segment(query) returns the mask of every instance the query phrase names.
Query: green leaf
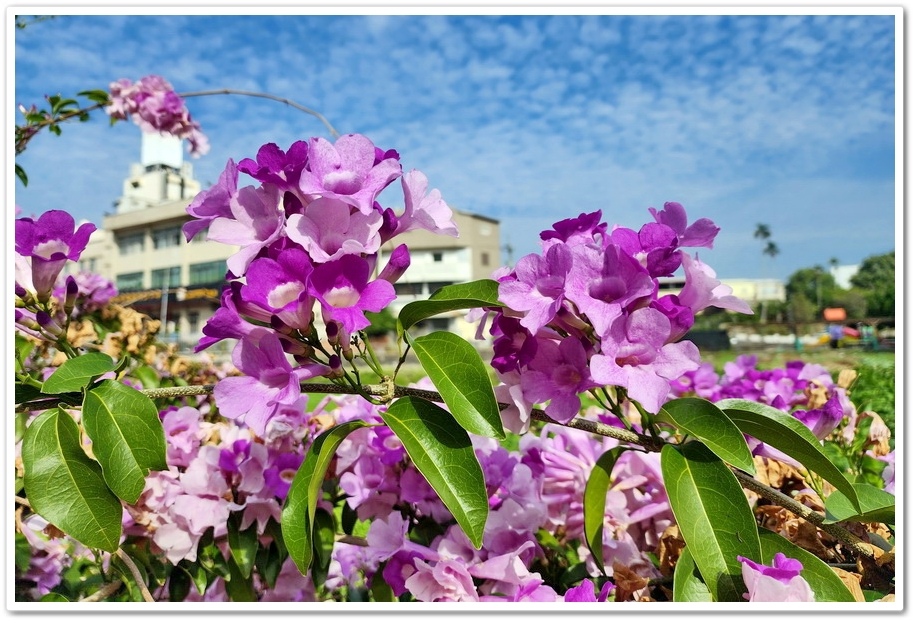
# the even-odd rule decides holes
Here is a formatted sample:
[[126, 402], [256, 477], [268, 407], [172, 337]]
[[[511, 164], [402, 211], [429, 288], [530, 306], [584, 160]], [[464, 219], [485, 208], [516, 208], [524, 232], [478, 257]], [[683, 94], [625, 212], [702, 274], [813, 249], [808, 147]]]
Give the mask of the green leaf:
[[109, 355], [99, 352], [92, 352], [65, 361], [43, 384], [41, 389], [44, 394], [56, 394], [68, 392], [80, 391], [89, 385], [93, 379], [115, 369], [116, 364]]
[[478, 351], [464, 339], [450, 332], [438, 331], [416, 338], [408, 338], [421, 365], [430, 378], [454, 417], [467, 431], [483, 436], [504, 439], [505, 435], [490, 377]]
[[35, 348], [36, 344], [19, 333], [15, 333], [15, 345], [17, 360], [21, 361], [25, 361]]
[[26, 172], [22, 166], [18, 164], [15, 164], [15, 172], [17, 177], [25, 188], [28, 184], [28, 177]]
[[245, 530], [240, 530], [241, 514], [232, 513], [227, 523], [227, 536], [231, 554], [243, 577], [248, 578], [255, 563], [255, 557], [259, 547], [257, 527], [254, 523]]
[[750, 474], [756, 473], [754, 462], [743, 434], [735, 424], [717, 406], [701, 398], [687, 397], [669, 401], [664, 404], [657, 417], [678, 427], [705, 444], [711, 451], [724, 461]]
[[741, 565], [736, 556], [741, 555], [753, 560], [759, 560], [760, 548], [755, 518], [742, 488], [729, 468], [700, 442], [693, 441], [681, 446], [665, 445], [660, 456], [664, 485], [668, 494], [670, 504], [683, 538], [699, 570], [715, 601], [741, 601], [745, 589], [741, 575]]
[[150, 470], [167, 470], [165, 436], [156, 406], [148, 396], [116, 380], [105, 380], [86, 394], [83, 405], [82, 420], [87, 434], [93, 442], [93, 452], [101, 465], [105, 480], [110, 488], [120, 497], [131, 504], [135, 503], [144, 489], [146, 478]]
[[38, 601], [41, 602], [71, 602], [68, 598], [58, 593], [53, 592], [49, 592], [41, 597]]
[[825, 499], [825, 506], [827, 517], [826, 523], [835, 523], [841, 521], [853, 521], [865, 523], [873, 522], [896, 525], [895, 496], [881, 489], [865, 483], [856, 483], [852, 485], [856, 492], [857, 498], [860, 504], [861, 512], [854, 508], [848, 498], [839, 491], [834, 492]]
[[314, 586], [323, 586], [327, 580], [328, 572], [331, 561], [331, 556], [336, 537], [334, 517], [324, 509], [318, 508], [315, 513], [313, 535], [313, 550], [315, 557], [311, 569], [312, 578]]
[[438, 289], [425, 301], [416, 301], [409, 303], [402, 308], [398, 315], [397, 330], [399, 338], [403, 336], [404, 332], [412, 326], [425, 319], [445, 312], [482, 307], [501, 307], [502, 305], [498, 300], [498, 284], [495, 280], [485, 279], [467, 283], [450, 285]]
[[42, 397], [46, 397], [50, 398], [53, 396], [45, 396], [38, 387], [27, 383], [15, 382], [14, 387], [14, 400], [16, 405], [22, 404]]
[[844, 602], [857, 601], [834, 570], [816, 556], [789, 541], [780, 535], [763, 528], [759, 528], [759, 535], [761, 547], [762, 559], [751, 559], [764, 564], [771, 565], [775, 555], [781, 552], [787, 557], [799, 560], [803, 566], [801, 575], [808, 583], [815, 595], [815, 600], [819, 602]]
[[253, 578], [245, 576], [239, 568], [233, 556], [230, 556], [226, 561], [229, 571], [229, 576], [226, 580], [225, 585], [227, 594], [233, 602], [253, 602], [257, 601], [257, 594], [253, 585]]
[[430, 402], [411, 396], [406, 396], [398, 399], [380, 414], [385, 422], [400, 439], [413, 463], [437, 493], [475, 547], [480, 549], [489, 507], [483, 473], [475, 454], [468, 434], [447, 411]]
[[161, 384], [161, 380], [157, 371], [149, 365], [141, 365], [134, 370], [131, 375], [142, 383], [144, 389], [152, 389], [159, 388]]
[[355, 430], [370, 425], [360, 420], [354, 420], [330, 428], [317, 437], [308, 448], [303, 461], [292, 482], [281, 515], [282, 538], [285, 546], [300, 572], [305, 575], [311, 566], [314, 554], [313, 535], [317, 505], [326, 473], [337, 449], [344, 439]]
[[26, 493], [32, 508], [45, 519], [86, 546], [112, 552], [118, 549], [121, 532], [122, 507], [120, 501], [107, 486], [97, 463], [88, 458], [82, 448], [79, 429], [70, 415], [56, 407], [38, 416], [27, 429], [22, 443], [22, 455]]
[[712, 602], [713, 598], [709, 588], [705, 583], [688, 548], [684, 548], [680, 555], [676, 564], [673, 576], [673, 602]]
[[626, 449], [622, 447], [616, 447], [608, 450], [602, 454], [596, 462], [590, 474], [585, 487], [583, 502], [584, 522], [584, 531], [587, 545], [600, 569], [604, 569], [603, 548], [603, 537], [607, 495], [611, 480], [611, 473], [616, 462]]
[[737, 426], [744, 433], [751, 436], [796, 460], [807, 469], [815, 472], [852, 500], [857, 509], [858, 501], [853, 486], [830, 460], [820, 442], [807, 427], [794, 417], [773, 407], [752, 401], [736, 399], [726, 399], [716, 403]]
[[79, 92], [77, 95], [85, 97], [94, 102], [102, 104], [105, 104], [109, 102], [109, 94], [107, 91], [99, 89], [92, 90], [87, 90]]

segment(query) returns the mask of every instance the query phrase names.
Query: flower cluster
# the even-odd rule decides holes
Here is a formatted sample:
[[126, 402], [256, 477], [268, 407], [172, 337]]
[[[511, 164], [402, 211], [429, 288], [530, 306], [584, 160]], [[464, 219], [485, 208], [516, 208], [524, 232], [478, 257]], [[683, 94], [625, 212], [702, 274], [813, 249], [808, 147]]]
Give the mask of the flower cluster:
[[[670, 392], [670, 382], [699, 366], [699, 352], [693, 343], [681, 340], [693, 324], [695, 314], [710, 306], [751, 314], [750, 306], [731, 295], [731, 289], [718, 281], [710, 267], [681, 249], [685, 247], [711, 247], [719, 228], [706, 218], [688, 225], [686, 212], [681, 204], [669, 201], [661, 211], [649, 208], [654, 220], [637, 230], [603, 224], [600, 211], [559, 222], [541, 234], [542, 252], [523, 256], [512, 270], [498, 275], [500, 299], [507, 307], [496, 312], [490, 331], [494, 338], [493, 367], [499, 372], [501, 396], [517, 408], [504, 410], [504, 426], [517, 433], [528, 429], [527, 414], [534, 403], [549, 402], [545, 410], [555, 421], [566, 423], [581, 409], [579, 394], [607, 385], [625, 389], [627, 398], [656, 413]], [[686, 283], [677, 294], [661, 294], [659, 279], [673, 276], [677, 269], [683, 268]]]
[[756, 563], [742, 556], [738, 556], [738, 560], [742, 563], [742, 576], [748, 592], [743, 595], [749, 602], [815, 602], [815, 595], [807, 582], [800, 574], [803, 569], [801, 561], [786, 557], [783, 553], [776, 553], [772, 565]]
[[[332, 143], [322, 138], [294, 142], [286, 152], [273, 143], [261, 147], [255, 160], [229, 161], [216, 184], [196, 197], [187, 210], [193, 218], [182, 229], [189, 239], [206, 229], [208, 239], [240, 247], [227, 261], [230, 284], [223, 292], [221, 306], [205, 326], [197, 351], [226, 338], [239, 340], [232, 360], [245, 377], [224, 379], [216, 386], [215, 397], [223, 415], [244, 420], [260, 435], [276, 412], [298, 401], [300, 382], [317, 376], [344, 377], [344, 364], [354, 358], [354, 346], [360, 349], [359, 332], [371, 324], [364, 313], [381, 311], [396, 298], [393, 283], [402, 275], [411, 261], [405, 244], [392, 251], [388, 264], [377, 273], [379, 250], [397, 235], [418, 228], [457, 237], [452, 214], [436, 189], [427, 193], [427, 178], [417, 169], [402, 174], [398, 152], [380, 150], [365, 136], [350, 133]], [[378, 202], [379, 193], [400, 177], [405, 207], [400, 214]], [[239, 187], [239, 172], [252, 177], [258, 184]], [[296, 366], [289, 363], [287, 355], [293, 356]]]
[[104, 110], [112, 119], [123, 120], [130, 118], [145, 132], [167, 134], [189, 141], [189, 153], [195, 157], [206, 154], [209, 150], [209, 141], [201, 130], [199, 123], [193, 120], [183, 100], [175, 91], [170, 83], [159, 75], [149, 75], [134, 83], [126, 78], [110, 83], [110, 103]]

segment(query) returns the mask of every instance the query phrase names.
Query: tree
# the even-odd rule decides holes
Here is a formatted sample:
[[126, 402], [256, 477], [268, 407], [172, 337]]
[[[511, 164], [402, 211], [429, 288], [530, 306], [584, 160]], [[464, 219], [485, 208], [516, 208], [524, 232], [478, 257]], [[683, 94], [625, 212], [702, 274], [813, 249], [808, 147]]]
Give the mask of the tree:
[[868, 314], [875, 316], [893, 316], [895, 312], [895, 251], [883, 254], [870, 256], [865, 259], [857, 272], [851, 279], [851, 283], [855, 288], [860, 288], [864, 291], [868, 307]]
[[839, 289], [832, 275], [820, 266], [815, 266], [795, 271], [788, 279], [786, 283], [786, 293], [788, 298], [801, 294], [809, 301], [814, 302], [816, 314], [821, 312], [824, 301], [834, 301]]

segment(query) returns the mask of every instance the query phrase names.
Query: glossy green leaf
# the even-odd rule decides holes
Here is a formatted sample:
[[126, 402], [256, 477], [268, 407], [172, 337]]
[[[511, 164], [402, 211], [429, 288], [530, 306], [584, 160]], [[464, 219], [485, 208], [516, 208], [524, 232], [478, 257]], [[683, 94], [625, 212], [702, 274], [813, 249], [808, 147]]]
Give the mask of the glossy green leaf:
[[457, 422], [470, 432], [483, 436], [504, 439], [505, 435], [490, 377], [478, 351], [464, 339], [450, 332], [438, 331], [416, 338], [408, 338], [422, 367], [429, 377]]
[[42, 413], [29, 426], [24, 436], [22, 447], [25, 489], [32, 509], [48, 521], [86, 546], [112, 552], [117, 550], [121, 533], [122, 505], [106, 484], [100, 466], [89, 458], [82, 449], [79, 429], [69, 414], [57, 408]]
[[815, 600], [819, 602], [846, 602], [855, 601], [855, 598], [832, 568], [825, 564], [821, 559], [802, 548], [792, 543], [780, 535], [763, 528], [759, 528], [759, 536], [761, 545], [762, 559], [754, 561], [769, 565], [772, 564], [775, 555], [781, 552], [786, 556], [800, 561], [804, 567], [800, 575], [808, 582], [815, 595]]
[[607, 495], [611, 480], [611, 473], [616, 462], [626, 449], [622, 447], [616, 447], [608, 450], [602, 454], [596, 462], [587, 480], [583, 498], [584, 530], [587, 545], [599, 567], [603, 568], [605, 564], [603, 557], [603, 537]]
[[68, 598], [63, 595], [53, 592], [51, 592], [44, 595], [39, 598], [38, 602], [71, 602]]
[[700, 442], [693, 441], [681, 446], [667, 445], [662, 448], [661, 463], [664, 485], [682, 537], [715, 601], [740, 601], [745, 590], [741, 574], [741, 565], [736, 556], [741, 555], [753, 560], [759, 559], [760, 549], [755, 518], [742, 488], [728, 466]]
[[235, 560], [231, 555], [226, 561], [229, 571], [229, 577], [225, 579], [225, 589], [232, 602], [254, 602], [259, 600], [253, 584], [253, 578], [245, 576], [239, 568]]
[[416, 323], [428, 318], [445, 312], [483, 307], [497, 307], [502, 306], [498, 299], [498, 282], [488, 279], [484, 279], [467, 283], [445, 286], [439, 289], [430, 296], [428, 300], [411, 302], [404, 306], [398, 314], [397, 325], [398, 337], [403, 336], [404, 332]]
[[240, 512], [231, 514], [227, 523], [227, 536], [230, 552], [243, 577], [248, 578], [254, 565], [257, 552], [259, 545], [257, 527], [254, 523], [245, 530], [240, 530], [241, 516]]
[[864, 483], [855, 483], [853, 486], [860, 504], [861, 512], [854, 508], [848, 498], [839, 491], [835, 491], [826, 498], [825, 505], [827, 519], [825, 523], [834, 523], [840, 521], [853, 521], [867, 523], [873, 522], [896, 525], [895, 496], [883, 490]]
[[17, 359], [24, 362], [35, 348], [36, 344], [32, 341], [26, 338], [21, 333], [15, 333], [15, 346]]
[[159, 388], [161, 384], [161, 380], [158, 372], [152, 367], [148, 365], [142, 365], [133, 370], [131, 375], [142, 383], [144, 389], [152, 389]]
[[292, 482], [281, 513], [282, 538], [285, 546], [300, 572], [304, 575], [308, 572], [314, 558], [313, 532], [315, 525], [315, 514], [325, 476], [338, 447], [349, 434], [358, 429], [370, 425], [360, 420], [355, 420], [337, 425], [325, 431], [314, 440], [307, 450], [303, 461]]
[[150, 398], [135, 389], [115, 380], [105, 380], [86, 394], [83, 405], [82, 419], [87, 434], [93, 442], [93, 452], [100, 464], [109, 487], [122, 499], [132, 504], [136, 502], [144, 488], [146, 478], [150, 471], [167, 469], [165, 434], [155, 405]]
[[688, 548], [684, 548], [680, 555], [676, 564], [673, 576], [673, 602], [713, 602], [712, 594], [705, 583]]
[[315, 586], [322, 586], [326, 582], [331, 561], [331, 556], [336, 538], [334, 517], [324, 509], [318, 508], [314, 516], [313, 545], [314, 558], [311, 568], [312, 579]]
[[437, 493], [475, 547], [481, 547], [489, 506], [482, 469], [476, 457], [468, 434], [447, 411], [430, 402], [411, 396], [406, 396], [395, 401], [381, 415], [384, 421], [400, 439], [413, 463]]
[[790, 415], [773, 407], [752, 401], [736, 399], [728, 399], [717, 402], [717, 406], [745, 433], [793, 458], [807, 469], [818, 474], [852, 500], [857, 509], [858, 503], [855, 490], [843, 474], [830, 460], [826, 454], [821, 443], [805, 425]]
[[41, 389], [43, 393], [52, 394], [79, 391], [88, 386], [93, 379], [115, 369], [116, 363], [106, 354], [99, 352], [92, 352], [65, 361], [43, 384]]
[[724, 461], [750, 474], [756, 473], [753, 459], [743, 434], [725, 413], [714, 404], [701, 398], [687, 397], [672, 400], [664, 404], [657, 416], [661, 420], [669, 422], [705, 444], [711, 451]]

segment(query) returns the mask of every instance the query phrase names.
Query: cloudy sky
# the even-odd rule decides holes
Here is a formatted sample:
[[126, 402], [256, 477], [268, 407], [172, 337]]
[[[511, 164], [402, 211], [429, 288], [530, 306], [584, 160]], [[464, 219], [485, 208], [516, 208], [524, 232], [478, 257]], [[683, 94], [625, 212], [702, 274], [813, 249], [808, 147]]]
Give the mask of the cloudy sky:
[[[498, 218], [513, 260], [538, 248], [538, 233], [555, 221], [601, 209], [607, 222], [637, 228], [651, 218], [647, 209], [679, 200], [692, 218], [710, 217], [722, 228], [713, 250], [699, 252], [722, 278], [786, 277], [797, 269], [837, 261], [848, 265], [895, 248], [895, 15], [480, 15], [463, 15], [131, 15], [71, 15], [38, 22], [15, 32], [15, 104], [41, 103], [44, 95], [107, 87], [115, 79], [161, 74], [180, 92], [227, 88], [266, 92], [321, 111], [341, 133], [363, 132], [380, 147], [398, 149], [405, 169], [422, 169], [452, 207]], [[27, 216], [58, 207], [98, 224], [120, 194], [131, 163], [140, 160], [140, 130], [132, 124], [109, 125], [100, 114], [87, 124], [68, 124], [60, 137], [42, 133], [16, 160], [30, 176], [27, 189], [16, 181], [15, 201]], [[284, 148], [297, 139], [329, 135], [319, 120], [282, 104], [255, 98], [221, 95], [188, 99], [188, 106], [211, 141], [211, 153], [193, 162], [196, 176], [205, 186], [216, 181], [228, 158], [254, 157], [260, 145], [272, 141]], [[768, 225], [780, 252], [774, 260], [762, 255], [763, 243], [753, 236], [758, 222]]]

